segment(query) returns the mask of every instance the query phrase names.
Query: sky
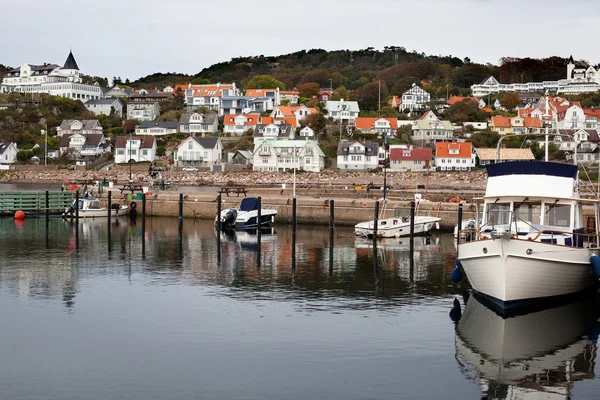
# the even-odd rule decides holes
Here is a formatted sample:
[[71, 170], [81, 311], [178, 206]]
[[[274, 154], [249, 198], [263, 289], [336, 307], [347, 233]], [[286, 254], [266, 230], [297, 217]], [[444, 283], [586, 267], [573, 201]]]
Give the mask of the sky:
[[200, 0], [103, 0], [94, 2], [77, 0], [29, 0], [25, 3], [14, 1], [2, 5], [4, 35], [0, 35], [0, 64], [17, 67], [27, 62], [33, 64], [53, 63], [63, 65], [71, 48], [82, 73], [111, 79], [115, 76], [132, 80], [157, 72], [177, 72], [194, 74], [215, 63], [227, 61], [234, 57], [258, 55], [277, 55], [316, 48], [328, 50], [376, 48], [381, 50], [385, 46], [400, 46], [426, 54], [468, 57], [474, 62], [498, 64], [500, 58], [505, 56], [542, 58], [554, 55], [588, 61], [594, 65], [600, 63], [595, 26], [600, 26], [600, 1], [594, 0], [423, 0], [306, 0], [302, 2], [265, 0], [229, 0], [224, 2]]

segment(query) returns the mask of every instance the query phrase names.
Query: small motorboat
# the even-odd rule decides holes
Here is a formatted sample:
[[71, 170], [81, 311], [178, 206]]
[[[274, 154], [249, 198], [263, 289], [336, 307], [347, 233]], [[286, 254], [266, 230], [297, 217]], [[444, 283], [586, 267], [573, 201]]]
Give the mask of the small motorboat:
[[[397, 238], [410, 235], [410, 231], [411, 221], [409, 216], [381, 219], [377, 221], [377, 232], [376, 234], [378, 238]], [[439, 222], [442, 218], [427, 216], [415, 216], [414, 221], [414, 234], [420, 234], [428, 232], [435, 229], [439, 229]], [[369, 237], [373, 237], [375, 230], [375, 222], [372, 220], [355, 224], [355, 234], [358, 236]]]
[[75, 218], [78, 209], [79, 218], [97, 218], [108, 217], [109, 214], [114, 217], [126, 215], [129, 206], [123, 206], [117, 203], [113, 203], [110, 210], [106, 207], [102, 201], [96, 198], [90, 197], [85, 197], [74, 201], [63, 213], [63, 218]]
[[249, 229], [255, 229], [259, 226], [268, 226], [274, 221], [274, 217], [278, 214], [277, 210], [269, 208], [260, 208], [260, 221], [258, 221], [258, 198], [252, 197], [243, 198], [239, 208], [230, 208], [222, 210], [220, 214], [214, 218], [216, 224], [220, 220], [222, 229], [236, 229], [240, 230]]

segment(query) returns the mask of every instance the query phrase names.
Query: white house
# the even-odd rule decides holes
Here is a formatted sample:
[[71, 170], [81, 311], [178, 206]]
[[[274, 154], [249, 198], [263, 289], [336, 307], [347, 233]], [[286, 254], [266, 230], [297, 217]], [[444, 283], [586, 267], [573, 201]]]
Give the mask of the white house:
[[101, 146], [107, 141], [103, 134], [82, 134], [76, 133], [74, 134], [66, 134], [61, 136], [59, 144], [59, 150], [61, 155], [65, 153], [71, 149], [75, 157], [96, 157], [102, 155], [104, 152], [105, 147]]
[[0, 85], [0, 92], [5, 93], [15, 92], [18, 93], [46, 93], [55, 96], [66, 97], [84, 102], [90, 99], [98, 99], [103, 97], [103, 93], [101, 87], [97, 84], [91, 85], [82, 83], [82, 75], [71, 51], [63, 67], [53, 64], [43, 63], [43, 65], [34, 65], [25, 63], [21, 67], [7, 71]]
[[378, 167], [379, 163], [379, 155], [378, 153], [379, 145], [375, 142], [343, 141], [338, 144], [337, 155], [337, 168], [343, 170], [370, 170]]
[[127, 105], [127, 119], [131, 120], [146, 121], [154, 121], [160, 114], [160, 106], [158, 102], [129, 102]]
[[442, 171], [450, 171], [454, 170], [459, 171], [465, 171], [470, 170], [475, 167], [475, 155], [471, 142], [438, 142], [436, 146], [435, 165], [437, 170]]
[[174, 90], [176, 92], [181, 89], [185, 96], [185, 104], [189, 110], [194, 110], [201, 107], [205, 107], [210, 110], [219, 111], [222, 107], [222, 102], [221, 100], [223, 96], [240, 96], [240, 92], [235, 83], [227, 84], [218, 83], [216, 84], [194, 85], [190, 84], [186, 85], [177, 85]]
[[324, 170], [325, 156], [317, 142], [312, 140], [275, 140], [268, 139], [255, 142], [253, 154], [253, 170], [267, 172], [280, 172], [291, 171], [295, 169], [314, 172], [318, 172]]
[[433, 112], [429, 111], [421, 118], [413, 123], [412, 129], [413, 135], [413, 140], [419, 141], [423, 144], [434, 143], [438, 141], [447, 141], [453, 139], [454, 127], [450, 121], [442, 121], [437, 118]]
[[131, 159], [134, 162], [153, 162], [156, 158], [156, 152], [157, 146], [155, 137], [151, 136], [118, 136], [116, 139], [115, 146], [114, 159], [117, 164], [130, 162]]
[[216, 137], [189, 137], [177, 147], [174, 157], [176, 167], [195, 166], [210, 166], [222, 162], [222, 154], [223, 148], [220, 138]]
[[296, 106], [278, 106], [271, 112], [270, 116], [276, 124], [291, 123], [290, 119], [295, 119], [297, 127], [299, 125], [301, 120], [305, 119], [308, 115], [317, 113], [317, 110], [314, 108], [309, 108], [304, 105], [300, 105]]
[[17, 156], [18, 150], [16, 144], [12, 142], [0, 142], [0, 164], [13, 164], [17, 160]]
[[357, 101], [347, 101], [341, 100], [339, 101], [327, 101], [325, 107], [327, 111], [327, 117], [339, 122], [341, 118], [341, 122], [350, 125], [354, 125], [356, 119], [359, 115], [360, 109]]
[[402, 98], [401, 103], [399, 108], [401, 113], [406, 109], [410, 110], [410, 112], [423, 110], [427, 108], [427, 103], [431, 102], [431, 95], [426, 91], [417, 85], [413, 84], [411, 88], [407, 91], [402, 94]]
[[398, 128], [398, 120], [394, 118], [372, 118], [360, 117], [355, 119], [355, 126], [363, 133], [373, 134], [377, 134], [380, 136], [395, 136]]
[[309, 126], [305, 126], [307, 127], [302, 128], [299, 133], [299, 136], [303, 138], [311, 138], [311, 139], [315, 138], [315, 133], [313, 129], [312, 130]]
[[121, 102], [117, 99], [113, 98], [106, 98], [104, 99], [95, 99], [87, 100], [84, 105], [85, 105], [86, 109], [95, 115], [111, 115], [114, 109], [114, 115], [121, 117], [123, 114], [123, 106]]
[[201, 114], [196, 112], [192, 113], [186, 113], [181, 116], [179, 123], [179, 131], [193, 136], [202, 135], [202, 136], [207, 133], [212, 134], [216, 133], [218, 129], [218, 117], [216, 113]]
[[136, 126], [135, 133], [137, 135], [143, 135], [162, 136], [177, 133], [179, 126], [179, 121], [144, 121], [140, 123], [140, 125]]
[[241, 115], [228, 115], [224, 116], [224, 133], [230, 133], [238, 135], [242, 135], [243, 133], [251, 129], [255, 129], [257, 124], [259, 123], [260, 118], [260, 114], [245, 114]]
[[60, 138], [64, 135], [78, 134], [82, 135], [97, 134], [103, 134], [103, 129], [98, 120], [63, 120], [61, 124], [57, 129], [57, 134]]

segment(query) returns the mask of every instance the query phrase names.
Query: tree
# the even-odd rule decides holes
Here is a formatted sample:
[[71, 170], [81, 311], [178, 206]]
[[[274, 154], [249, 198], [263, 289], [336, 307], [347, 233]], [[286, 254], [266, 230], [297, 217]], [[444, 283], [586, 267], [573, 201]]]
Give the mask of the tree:
[[314, 97], [314, 96], [318, 97], [320, 92], [320, 86], [318, 83], [314, 82], [310, 82], [296, 86], [299, 92], [299, 96], [302, 97], [310, 99]]
[[379, 99], [381, 99], [385, 105], [385, 100], [388, 96], [388, 89], [386, 84], [382, 80], [380, 87], [378, 81], [373, 81], [356, 90], [355, 94], [355, 98], [359, 103], [361, 109], [370, 110], [379, 110]]
[[269, 75], [255, 75], [246, 83], [245, 88], [248, 89], [271, 89], [278, 88], [281, 90], [285, 90], [285, 84]]
[[314, 114], [310, 114], [304, 118], [301, 122], [302, 125], [308, 126], [316, 132], [320, 132], [324, 129], [326, 125], [326, 121], [324, 116], [320, 113], [312, 113]]
[[334, 101], [338, 101], [343, 99], [347, 100], [349, 97], [349, 93], [345, 86], [341, 86], [335, 89], [332, 95], [332, 100]]
[[520, 103], [520, 98], [519, 93], [513, 92], [515, 93], [507, 93], [501, 96], [499, 100], [502, 107], [503, 107], [510, 111], [515, 109]]

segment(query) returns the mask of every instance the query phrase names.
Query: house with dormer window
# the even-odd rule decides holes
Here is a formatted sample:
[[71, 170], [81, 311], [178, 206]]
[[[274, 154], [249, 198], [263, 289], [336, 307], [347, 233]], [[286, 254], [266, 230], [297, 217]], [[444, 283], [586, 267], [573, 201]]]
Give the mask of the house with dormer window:
[[379, 164], [379, 144], [375, 142], [343, 141], [338, 144], [337, 153], [337, 168], [341, 170], [369, 170], [377, 168]]
[[302, 138], [306, 138], [315, 139], [315, 133], [313, 129], [311, 129], [308, 125], [300, 130], [299, 135]]
[[218, 117], [216, 113], [212, 113], [202, 114], [196, 112], [192, 113], [183, 113], [179, 122], [179, 132], [180, 132], [194, 136], [203, 136], [206, 134], [213, 134], [217, 132], [218, 128]]
[[432, 111], [428, 111], [419, 119], [414, 122], [412, 127], [413, 137], [413, 141], [418, 141], [422, 145], [433, 143], [440, 141], [448, 141], [452, 140], [454, 133], [454, 127], [450, 121], [440, 120]]
[[129, 102], [127, 105], [127, 119], [131, 120], [146, 121], [154, 121], [160, 114], [160, 107], [159, 102]]
[[253, 155], [253, 170], [265, 172], [280, 172], [293, 171], [293, 169], [314, 172], [319, 172], [324, 169], [325, 161], [325, 155], [320, 148], [317, 142], [313, 140], [284, 140], [262, 139], [264, 140], [255, 141]]
[[414, 171], [429, 171], [434, 169], [433, 166], [432, 148], [416, 148], [411, 145], [390, 145], [389, 166], [390, 170], [399, 172]]
[[227, 84], [220, 83], [214, 84], [210, 84], [192, 85], [191, 83], [187, 85], [175, 85], [174, 92], [181, 90], [185, 97], [185, 103], [188, 110], [195, 110], [201, 107], [204, 107], [210, 110], [219, 111], [222, 107], [222, 96], [240, 96], [240, 92], [235, 83]]
[[254, 133], [254, 142], [265, 140], [295, 140], [295, 130], [293, 125], [289, 124], [275, 124], [257, 124]]
[[243, 114], [241, 115], [224, 115], [224, 133], [230, 133], [235, 135], [240, 136], [245, 132], [251, 129], [255, 129], [260, 120], [260, 114]]
[[338, 101], [327, 101], [325, 104], [325, 108], [327, 112], [326, 117], [334, 120], [339, 123], [339, 122], [353, 126], [357, 117], [359, 116], [360, 110], [358, 102], [354, 101], [347, 101], [342, 100]]
[[178, 167], [192, 166], [203, 167], [209, 167], [222, 161], [223, 149], [220, 138], [216, 137], [189, 137], [178, 146], [174, 155], [175, 165]]
[[157, 148], [155, 136], [118, 136], [115, 141], [114, 158], [116, 164], [127, 163], [131, 160], [134, 162], [151, 162], [156, 160], [156, 150]]
[[290, 120], [295, 119], [295, 126], [300, 125], [300, 121], [306, 118], [308, 115], [317, 113], [317, 110], [314, 108], [309, 108], [304, 105], [297, 106], [278, 106], [271, 112], [270, 116], [275, 124], [281, 124], [290, 123]]
[[393, 118], [366, 118], [360, 117], [355, 119], [356, 128], [360, 130], [363, 133], [374, 134], [378, 134], [380, 137], [385, 136], [391, 137], [396, 135], [396, 132], [398, 128], [398, 123], [397, 119]]
[[475, 167], [475, 154], [471, 143], [467, 142], [438, 142], [436, 145], [435, 166], [438, 171], [468, 171]]
[[18, 149], [17, 148], [16, 143], [10, 142], [0, 142], [0, 164], [12, 164], [16, 162], [17, 158]]
[[82, 134], [76, 133], [74, 134], [63, 134], [60, 139], [59, 144], [59, 151], [61, 155], [71, 150], [74, 155], [78, 157], [96, 157], [101, 155], [104, 153], [106, 140], [103, 134]]
[[62, 137], [64, 135], [81, 134], [79, 135], [98, 134], [103, 134], [103, 129], [101, 125], [98, 120], [63, 120], [60, 126], [56, 128], [58, 137]]

